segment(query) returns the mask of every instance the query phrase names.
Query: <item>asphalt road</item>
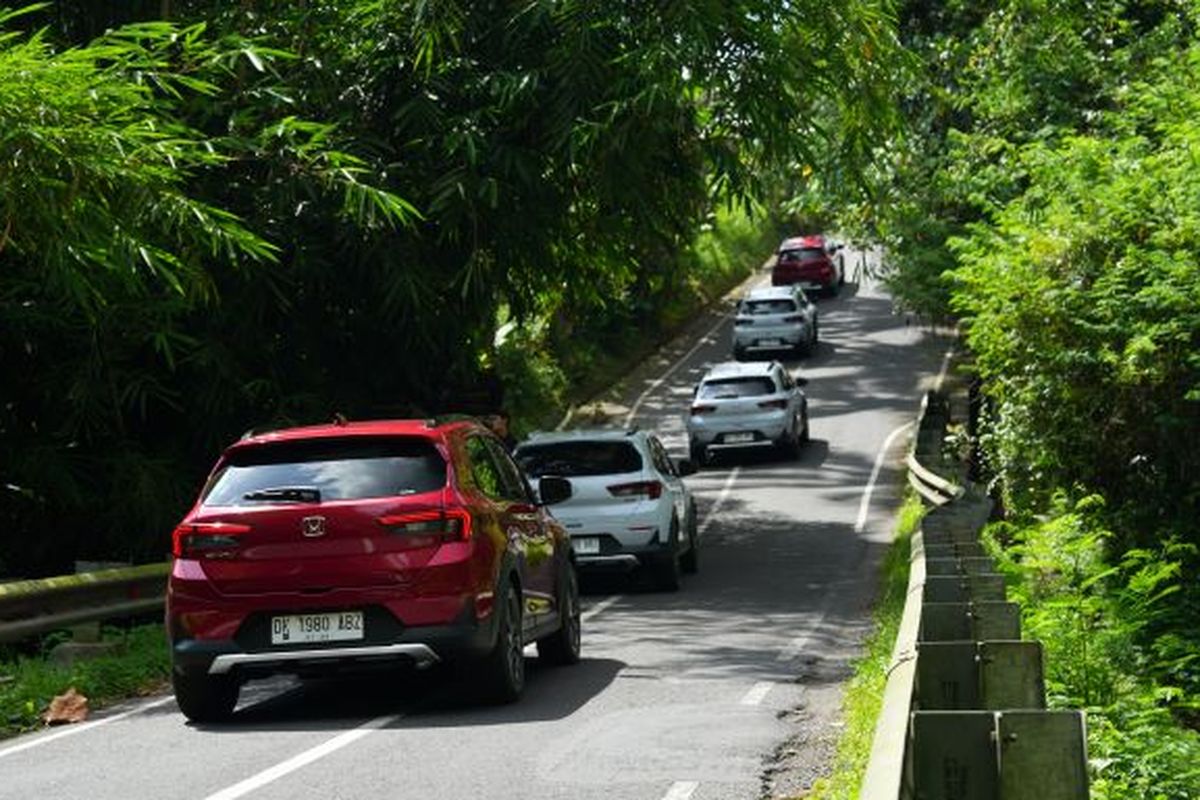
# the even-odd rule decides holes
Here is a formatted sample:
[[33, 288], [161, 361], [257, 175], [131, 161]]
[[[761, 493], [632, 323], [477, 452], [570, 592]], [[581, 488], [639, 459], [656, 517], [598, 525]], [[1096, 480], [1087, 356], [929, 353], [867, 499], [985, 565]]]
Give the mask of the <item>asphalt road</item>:
[[[796, 793], [826, 766], [838, 727], [838, 698], [850, 659], [867, 628], [877, 565], [890, 537], [906, 426], [915, 416], [922, 390], [940, 370], [947, 343], [892, 314], [890, 299], [872, 287], [848, 285], [839, 298], [820, 301], [822, 344], [812, 357], [789, 363], [808, 384], [813, 440], [797, 462], [760, 455], [724, 459], [688, 480], [699, 498], [703, 539], [700, 569], [677, 594], [656, 593], [639, 577], [585, 582], [584, 662], [571, 668], [540, 668], [531, 654], [527, 694], [515, 706], [479, 707], [463, 700], [454, 683], [439, 675], [411, 673], [380, 679], [300, 684], [283, 678], [247, 686], [233, 723], [214, 727], [188, 725], [169, 698], [155, 698], [113, 710], [84, 725], [42, 732], [0, 744], [0, 798], [186, 798], [198, 800], [328, 798], [585, 798], [661, 800], [758, 798]], [[705, 365], [729, 357], [728, 305], [694, 322], [694, 330], [635, 371], [603, 406], [613, 419], [658, 428], [674, 453], [686, 452], [682, 415]]]

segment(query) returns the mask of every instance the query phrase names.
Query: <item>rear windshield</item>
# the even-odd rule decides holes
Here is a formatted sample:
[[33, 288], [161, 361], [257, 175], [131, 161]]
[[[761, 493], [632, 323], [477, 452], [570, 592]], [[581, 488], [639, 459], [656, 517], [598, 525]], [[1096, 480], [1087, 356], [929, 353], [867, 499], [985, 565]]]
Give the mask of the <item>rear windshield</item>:
[[779, 262], [799, 262], [803, 263], [826, 259], [826, 252], [821, 248], [799, 248], [801, 249], [788, 250], [781, 253], [779, 257]]
[[770, 315], [791, 313], [797, 309], [794, 301], [789, 299], [772, 299], [768, 300], [744, 300], [741, 307], [741, 313], [749, 315]]
[[643, 470], [643, 460], [639, 452], [630, 443], [622, 441], [580, 441], [521, 445], [515, 453], [516, 460], [533, 477], [552, 475], [568, 477], [627, 473]]
[[355, 438], [321, 439], [265, 445], [235, 452], [212, 482], [203, 502], [207, 506], [235, 506], [279, 502], [313, 502], [410, 495], [439, 489], [446, 484], [446, 464], [431, 441], [415, 437]]
[[702, 384], [697, 395], [698, 399], [732, 399], [773, 394], [777, 392], [774, 382], [768, 377], [749, 377], [742, 378], [708, 381]]

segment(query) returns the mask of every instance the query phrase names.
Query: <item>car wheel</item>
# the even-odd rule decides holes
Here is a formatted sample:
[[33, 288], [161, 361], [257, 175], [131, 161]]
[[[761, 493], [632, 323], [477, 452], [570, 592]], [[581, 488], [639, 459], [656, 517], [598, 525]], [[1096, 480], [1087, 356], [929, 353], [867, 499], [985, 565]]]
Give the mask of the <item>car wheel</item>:
[[524, 645], [522, 631], [522, 605], [519, 591], [513, 583], [507, 582], [503, 602], [497, 606], [497, 637], [493, 649], [484, 659], [482, 667], [486, 700], [496, 703], [506, 703], [514, 701], [520, 696], [525, 684]]
[[707, 465], [708, 461], [708, 449], [703, 445], [693, 440], [689, 445], [689, 454], [691, 459], [698, 469]]
[[746, 357], [746, 350], [743, 348], [737, 348], [735, 347], [733, 351], [733, 356], [734, 360], [739, 361], [743, 361]]
[[699, 542], [697, 518], [697, 514], [694, 502], [689, 506], [690, 518], [688, 525], [688, 537], [689, 549], [680, 559], [681, 570], [686, 574], [696, 574], [698, 570]]
[[581, 627], [578, 583], [573, 565], [568, 565], [563, 578], [562, 595], [559, 601], [560, 618], [561, 622], [559, 629], [552, 634], [537, 640], [538, 657], [547, 663], [555, 665], [571, 665], [579, 662], [581, 647]]
[[812, 343], [814, 350], [819, 342], [819, 322], [814, 318], [812, 329]]
[[811, 440], [809, 420], [806, 407], [802, 412], [802, 429], [798, 437], [798, 441], [801, 443], [807, 443]]
[[172, 682], [175, 698], [180, 710], [189, 720], [199, 723], [218, 722], [228, 720], [236, 705], [240, 687], [235, 677], [231, 675], [211, 675], [206, 672], [176, 669], [172, 671]]
[[670, 546], [669, 552], [656, 566], [655, 575], [656, 583], [661, 590], [668, 591], [677, 591], [681, 585], [681, 571], [680, 556], [678, 552], [679, 526], [677, 518], [672, 517], [671, 530], [669, 538]]

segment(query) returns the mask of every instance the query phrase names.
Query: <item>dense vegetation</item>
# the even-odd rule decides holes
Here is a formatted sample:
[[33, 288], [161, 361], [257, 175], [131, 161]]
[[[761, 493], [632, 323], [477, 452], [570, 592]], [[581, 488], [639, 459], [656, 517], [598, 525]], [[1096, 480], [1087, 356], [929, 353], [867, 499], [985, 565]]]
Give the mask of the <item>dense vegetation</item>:
[[0, 575], [59, 571], [75, 557], [155, 559], [217, 449], [251, 426], [326, 420], [336, 410], [355, 417], [439, 412], [505, 403], [534, 418], [582, 382], [597, 355], [668, 329], [723, 278], [749, 265], [727, 263], [776, 233], [761, 221], [749, 236], [746, 215], [791, 190], [790, 174], [839, 176], [865, 159], [893, 110], [887, 102], [895, 35], [881, 3], [765, 2], [645, 3], [377, 1], [228, 3], [194, 0], [94, 4], [65, 0], [0, 14], [0, 375]]
[[1200, 796], [1200, 740], [1194, 732], [1200, 700], [1200, 557], [1200, 173], [1197, 169], [1200, 97], [1200, 5], [1169, 0], [1005, 1], [985, 7], [963, 2], [907, 3], [900, 12], [902, 38], [921, 64], [904, 91], [909, 134], [879, 167], [879, 228], [891, 245], [894, 293], [924, 315], [959, 318], [986, 398], [981, 454], [1007, 522], [992, 533], [1008, 564], [1027, 614], [1026, 630], [1045, 642], [1053, 702], [1088, 707], [1096, 796], [1178, 798]]

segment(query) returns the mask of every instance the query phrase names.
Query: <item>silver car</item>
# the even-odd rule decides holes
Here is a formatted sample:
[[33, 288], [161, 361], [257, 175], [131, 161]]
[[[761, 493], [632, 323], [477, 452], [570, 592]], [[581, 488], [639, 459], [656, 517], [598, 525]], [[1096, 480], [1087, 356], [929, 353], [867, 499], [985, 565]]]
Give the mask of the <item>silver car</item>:
[[743, 360], [752, 351], [790, 349], [807, 355], [815, 349], [819, 338], [818, 310], [799, 286], [793, 284], [752, 289], [739, 303], [732, 336], [734, 359]]
[[513, 456], [529, 475], [536, 478], [553, 475], [570, 479], [573, 496], [553, 506], [553, 514], [568, 530], [580, 570], [627, 569], [641, 565], [649, 569], [662, 589], [679, 589], [681, 572], [697, 572], [699, 544], [696, 504], [682, 477], [696, 472], [692, 461], [671, 459], [657, 436], [639, 430], [599, 430], [535, 433], [517, 447]]
[[713, 366], [697, 386], [686, 423], [692, 460], [698, 465], [706, 463], [715, 449], [774, 446], [792, 457], [798, 456], [801, 444], [809, 440], [809, 424], [806, 397], [800, 385], [780, 363], [773, 361], [744, 363], [728, 362]]

